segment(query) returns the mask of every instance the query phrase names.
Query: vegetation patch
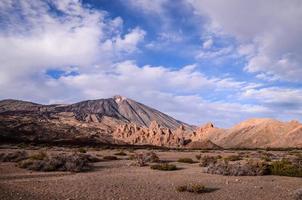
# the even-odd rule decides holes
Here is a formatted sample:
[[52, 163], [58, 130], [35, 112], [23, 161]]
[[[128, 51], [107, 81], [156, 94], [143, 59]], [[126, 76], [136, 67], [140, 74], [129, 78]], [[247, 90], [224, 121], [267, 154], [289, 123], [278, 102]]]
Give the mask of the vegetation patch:
[[293, 199], [296, 200], [302, 200], [302, 188], [298, 189], [293, 192]]
[[0, 161], [3, 162], [18, 162], [22, 160], [24, 160], [28, 158], [28, 155], [26, 151], [13, 151], [15, 152], [5, 153], [1, 153], [0, 156]]
[[104, 156], [103, 159], [106, 160], [117, 160], [119, 159], [115, 156]]
[[302, 177], [302, 160], [300, 160], [300, 162], [296, 160], [291, 162], [290, 161], [286, 159], [281, 159], [283, 160], [272, 162], [270, 166], [270, 171], [272, 175], [286, 176], [295, 177]]
[[38, 171], [65, 171], [78, 172], [87, 171], [91, 169], [91, 166], [88, 164], [93, 160], [91, 156], [80, 154], [75, 153], [70, 155], [62, 153], [61, 154], [53, 155], [50, 156], [46, 154], [43, 158], [38, 156], [39, 159], [34, 159], [30, 158], [19, 162], [17, 166], [31, 170]]
[[29, 159], [36, 160], [44, 160], [47, 156], [47, 154], [43, 151], [41, 151], [37, 153], [30, 156]]
[[84, 148], [80, 148], [79, 147], [78, 152], [82, 153], [86, 153], [88, 151]]
[[127, 154], [125, 152], [121, 151], [119, 152], [114, 154], [114, 155], [119, 156], [127, 156]]
[[169, 171], [173, 171], [178, 169], [176, 166], [176, 165], [165, 163], [161, 163], [163, 164], [159, 164], [153, 165], [149, 168], [156, 170]]
[[214, 190], [205, 187], [204, 185], [200, 184], [193, 184], [189, 185], [183, 185], [176, 187], [176, 190], [179, 192], [187, 192], [200, 194], [201, 193], [205, 193], [213, 191]]
[[200, 162], [200, 166], [202, 167], [206, 167], [210, 165], [211, 164], [213, 164], [218, 163], [216, 162], [222, 158], [219, 154], [218, 156], [205, 156], [201, 157]]
[[222, 159], [226, 160], [224, 161], [235, 161], [242, 160], [242, 157], [238, 155], [231, 155]]
[[195, 156], [197, 160], [200, 160], [201, 159], [201, 155], [200, 154]]
[[160, 162], [160, 160], [158, 156], [153, 152], [148, 152], [146, 153], [135, 153], [135, 154], [130, 156], [129, 159], [133, 160], [134, 162], [130, 165], [138, 166], [143, 167], [141, 166], [146, 166], [148, 162], [149, 163], [155, 163]]
[[218, 174], [228, 176], [255, 176], [266, 175], [270, 174], [270, 172], [269, 165], [266, 163], [261, 161], [257, 161], [251, 160], [247, 162], [243, 163], [238, 163], [240, 162], [234, 163], [228, 163], [230, 162], [220, 160], [215, 163], [212, 163], [207, 166], [204, 170], [204, 172], [212, 174]]
[[196, 162], [194, 161], [190, 158], [179, 158], [177, 162], [186, 163], [188, 163], [191, 164]]

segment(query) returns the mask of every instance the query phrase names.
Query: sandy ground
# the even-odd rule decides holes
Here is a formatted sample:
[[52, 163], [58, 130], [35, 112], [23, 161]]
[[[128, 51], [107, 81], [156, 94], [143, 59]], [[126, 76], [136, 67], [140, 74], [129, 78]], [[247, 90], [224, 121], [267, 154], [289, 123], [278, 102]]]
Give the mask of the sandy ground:
[[[15, 163], [0, 163], [0, 200], [17, 199], [55, 199], [62, 200], [81, 199], [85, 200], [100, 199], [109, 200], [114, 199], [136, 199], [138, 200], [143, 199], [147, 200], [152, 199], [156, 200], [169, 199], [205, 199], [209, 200], [230, 199], [247, 200], [258, 199], [264, 200], [293, 199], [292, 193], [297, 189], [302, 187], [302, 178], [282, 177], [275, 176], [241, 177], [229, 177], [218, 175], [204, 174], [198, 164], [173, 163], [182, 169], [175, 171], [158, 171], [150, 169], [150, 166], [142, 167], [128, 166], [132, 161], [119, 157], [121, 160], [94, 163], [95, 169], [90, 172], [81, 173], [59, 172], [34, 172], [15, 167]], [[214, 190], [208, 193], [198, 194], [183, 192], [184, 193], [177, 192], [175, 188], [180, 185], [200, 183]], [[191, 152], [156, 152], [161, 159], [175, 161], [179, 158], [184, 157], [189, 157], [194, 158], [199, 152], [193, 151]], [[96, 152], [91, 151], [90, 154], [113, 155], [118, 150], [105, 150]], [[9, 151], [1, 149], [0, 151]]]

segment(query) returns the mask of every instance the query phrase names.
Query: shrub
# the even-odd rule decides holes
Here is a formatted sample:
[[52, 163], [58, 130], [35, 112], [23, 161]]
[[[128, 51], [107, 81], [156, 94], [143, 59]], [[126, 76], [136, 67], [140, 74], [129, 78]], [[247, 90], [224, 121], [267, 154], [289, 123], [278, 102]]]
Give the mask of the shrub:
[[201, 155], [197, 155], [195, 156], [197, 160], [200, 160], [201, 159]]
[[24, 143], [21, 143], [16, 146], [19, 148], [27, 148], [28, 146], [28, 145]]
[[206, 167], [210, 165], [211, 164], [215, 164], [220, 158], [221, 160], [221, 156], [203, 156], [202, 158], [201, 156], [200, 162], [200, 166], [202, 167]]
[[182, 186], [177, 186], [176, 189], [178, 192], [183, 192], [187, 191], [187, 186], [185, 185], [180, 185]]
[[0, 161], [3, 162], [18, 162], [22, 160], [24, 160], [28, 158], [28, 155], [26, 151], [13, 151], [15, 152], [5, 153], [1, 153], [0, 156]]
[[114, 154], [114, 155], [121, 156], [127, 156], [127, 154], [125, 152], [121, 151], [119, 152]]
[[188, 164], [196, 163], [190, 158], [179, 158], [177, 162], [186, 163], [190, 163]]
[[293, 194], [294, 200], [302, 200], [302, 188], [295, 190]]
[[214, 174], [218, 174], [228, 176], [253, 176], [266, 175], [270, 173], [269, 166], [267, 163], [263, 162], [255, 161], [251, 160], [247, 162], [242, 164], [237, 162], [238, 163], [234, 163], [230, 164], [229, 162], [225, 161], [219, 161], [215, 163], [211, 163], [207, 168], [205, 168], [204, 172]]
[[79, 147], [78, 152], [82, 153], [86, 153], [87, 152], [85, 148], [80, 148]]
[[270, 160], [272, 159], [268, 156], [263, 155], [261, 158], [261, 160], [268, 162], [272, 161]]
[[42, 160], [46, 158], [47, 156], [47, 154], [45, 152], [41, 151], [37, 153], [30, 156], [29, 158], [33, 160]]
[[176, 165], [165, 163], [161, 164], [152, 165], [150, 168], [156, 170], [171, 171], [177, 170], [178, 168], [177, 169]]
[[159, 162], [160, 161], [158, 156], [153, 152], [149, 152], [145, 153], [137, 153], [130, 157], [128, 158], [134, 160], [135, 162], [131, 165], [142, 166], [146, 166], [146, 165], [148, 162], [153, 163]]
[[76, 154], [76, 153], [71, 155], [63, 154], [59, 154], [51, 156], [46, 155], [42, 160], [36, 159], [30, 159], [24, 160], [18, 163], [19, 167], [37, 171], [66, 171], [77, 172], [86, 171], [90, 169], [89, 160], [87, 156], [86, 155]]
[[207, 189], [204, 185], [198, 184], [193, 184], [191, 185], [184, 185], [176, 187], [176, 190], [179, 192], [184, 192], [199, 193], [203, 193], [211, 191]]
[[302, 177], [302, 166], [297, 166], [299, 165], [294, 164], [288, 160], [287, 159], [283, 159], [279, 161], [274, 161], [270, 166], [270, 170], [272, 175], [286, 176], [297, 177]]
[[115, 156], [104, 156], [103, 159], [106, 160], [117, 160], [119, 159]]
[[222, 159], [226, 160], [224, 161], [237, 161], [243, 159], [238, 155], [231, 155]]

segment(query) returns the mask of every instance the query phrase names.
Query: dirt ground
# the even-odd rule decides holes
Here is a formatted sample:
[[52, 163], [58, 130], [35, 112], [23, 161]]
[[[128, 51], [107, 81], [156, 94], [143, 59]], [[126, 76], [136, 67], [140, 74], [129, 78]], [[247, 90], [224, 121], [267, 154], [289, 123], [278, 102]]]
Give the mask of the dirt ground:
[[[285, 177], [275, 176], [239, 177], [215, 175], [203, 173], [198, 163], [192, 164], [180, 163], [176, 162], [178, 158], [190, 157], [196, 160], [195, 155], [200, 154], [200, 151], [181, 152], [173, 151], [164, 152], [156, 150], [156, 154], [163, 160], [168, 160], [177, 165], [181, 169], [174, 171], [161, 171], [153, 170], [148, 166], [142, 167], [130, 166], [132, 161], [127, 159], [127, 156], [119, 156], [120, 159], [115, 161], [105, 161], [94, 163], [94, 170], [90, 172], [75, 173], [67, 172], [36, 172], [18, 168], [15, 163], [5, 162], [0, 162], [0, 199], [5, 200], [26, 199], [30, 200], [39, 199], [47, 199], [70, 200], [75, 199], [92, 200], [96, 199], [105, 200], [142, 199], [147, 200], [152, 199], [156, 200], [171, 199], [197, 199], [218, 200], [227, 199], [250, 200], [254, 199], [263, 200], [293, 199], [293, 192], [302, 187], [302, 178]], [[197, 194], [185, 192], [177, 192], [175, 187], [187, 184], [202, 184], [213, 190], [208, 193]], [[112, 155], [120, 150], [105, 150], [95, 151], [91, 150], [86, 153], [94, 155]], [[69, 149], [58, 148], [56, 149], [48, 149], [49, 152], [73, 151]], [[14, 151], [16, 149], [5, 149], [1, 148], [0, 152]], [[231, 154], [235, 152], [215, 152], [215, 154]], [[125, 150], [128, 155], [132, 153]], [[213, 152], [209, 152], [204, 154], [213, 154]], [[143, 150], [135, 150], [138, 152]]]

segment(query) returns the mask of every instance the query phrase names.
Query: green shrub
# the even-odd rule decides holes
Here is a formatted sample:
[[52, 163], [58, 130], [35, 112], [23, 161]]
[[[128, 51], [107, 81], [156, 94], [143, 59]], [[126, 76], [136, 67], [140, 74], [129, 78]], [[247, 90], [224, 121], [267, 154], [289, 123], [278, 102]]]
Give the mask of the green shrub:
[[270, 171], [272, 175], [286, 176], [297, 177], [302, 177], [302, 167], [300, 166], [295, 165], [291, 162], [285, 159], [280, 160], [282, 161], [274, 161], [270, 166]]
[[86, 153], [87, 152], [85, 148], [80, 148], [79, 147], [78, 152], [82, 153]]
[[177, 169], [176, 165], [165, 163], [161, 164], [152, 165], [150, 168], [156, 170], [171, 171], [177, 170], [178, 168]]
[[179, 158], [177, 162], [186, 163], [190, 163], [188, 164], [196, 163], [190, 158]]
[[127, 154], [125, 152], [121, 151], [119, 152], [114, 154], [114, 155], [121, 156], [127, 156]]
[[117, 160], [119, 159], [115, 156], [104, 156], [103, 159], [106, 160]]

